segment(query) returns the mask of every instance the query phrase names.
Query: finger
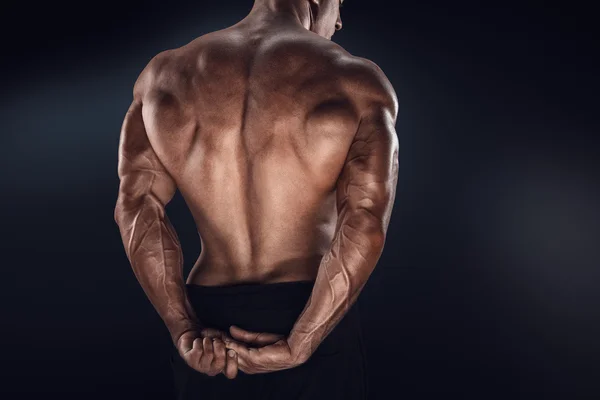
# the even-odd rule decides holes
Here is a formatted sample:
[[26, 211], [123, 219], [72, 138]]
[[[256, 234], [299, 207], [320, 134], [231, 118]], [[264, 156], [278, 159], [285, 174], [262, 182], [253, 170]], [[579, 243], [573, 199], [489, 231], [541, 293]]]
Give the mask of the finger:
[[203, 351], [203, 347], [202, 343], [203, 339], [202, 337], [198, 337], [194, 339], [193, 343], [192, 350], [198, 351]]
[[231, 324], [230, 329], [230, 333], [233, 338], [251, 344], [255, 344], [255, 340], [259, 335], [259, 333], [245, 330], [241, 328]]
[[200, 358], [199, 363], [199, 368], [200, 372], [207, 374], [210, 372], [210, 368], [213, 358], [214, 353], [212, 341], [209, 337], [205, 337], [202, 339], [203, 353]]
[[183, 358], [188, 365], [193, 369], [197, 369], [198, 363], [201, 356], [203, 352], [202, 347], [202, 338], [195, 338], [192, 343], [192, 348], [183, 354]]
[[234, 325], [230, 326], [230, 332], [233, 338], [244, 342], [261, 346], [272, 344], [276, 342], [284, 337], [285, 335], [262, 332], [261, 333], [257, 332], [248, 331]]
[[261, 362], [260, 355], [258, 351], [259, 349], [247, 347], [244, 343], [242, 343], [235, 341], [227, 341], [225, 344], [227, 348], [235, 351], [237, 355], [238, 369], [248, 374], [253, 374], [257, 372], [255, 366]]
[[204, 337], [214, 338], [215, 337], [220, 337], [222, 336], [224, 332], [220, 330], [213, 328], [204, 328], [201, 332], [201, 336]]
[[233, 338], [226, 332], [219, 330], [211, 328], [207, 328], [202, 331], [202, 337], [206, 336], [212, 338], [218, 337], [219, 338], [224, 341], [227, 339], [232, 340]]
[[220, 337], [224, 342], [235, 340], [234, 338], [227, 333], [225, 332], [224, 331]]
[[194, 340], [198, 337], [191, 335], [186, 335], [184, 334], [179, 340], [178, 347], [180, 351], [181, 354], [183, 355], [188, 352], [193, 348], [193, 346]]
[[225, 368], [227, 360], [226, 357], [226, 350], [224, 342], [218, 338], [213, 338], [213, 343], [214, 355], [211, 366], [212, 371], [215, 375], [221, 373]]
[[228, 379], [233, 379], [237, 376], [238, 370], [238, 358], [237, 353], [233, 350], [228, 350], [227, 353], [227, 359], [224, 374]]
[[[248, 347], [246, 345], [235, 340], [231, 340], [227, 339], [225, 341], [225, 345], [227, 349], [230, 349], [235, 351], [238, 356], [246, 357], [248, 355], [249, 351]], [[239, 358], [238, 361], [239, 363]]]

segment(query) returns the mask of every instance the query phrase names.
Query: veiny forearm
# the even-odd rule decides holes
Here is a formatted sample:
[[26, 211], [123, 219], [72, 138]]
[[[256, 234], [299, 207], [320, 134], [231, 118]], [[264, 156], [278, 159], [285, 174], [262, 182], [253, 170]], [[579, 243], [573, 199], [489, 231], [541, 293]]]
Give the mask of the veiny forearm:
[[151, 194], [146, 194], [135, 199], [128, 199], [121, 196], [115, 210], [115, 220], [119, 226], [125, 249], [135, 275], [147, 296], [167, 327], [175, 344], [182, 333], [191, 329], [195, 329], [201, 326], [187, 298], [183, 273], [183, 255], [177, 235], [166, 215], [163, 206], [157, 198]]
[[325, 338], [329, 334], [355, 302], [375, 267], [382, 252], [385, 240], [385, 235], [381, 229], [382, 221], [363, 209], [359, 209], [340, 215], [336, 232], [329, 251], [324, 256], [320, 265], [313, 290], [306, 306], [296, 322], [289, 336], [288, 341], [293, 353], [305, 362]]

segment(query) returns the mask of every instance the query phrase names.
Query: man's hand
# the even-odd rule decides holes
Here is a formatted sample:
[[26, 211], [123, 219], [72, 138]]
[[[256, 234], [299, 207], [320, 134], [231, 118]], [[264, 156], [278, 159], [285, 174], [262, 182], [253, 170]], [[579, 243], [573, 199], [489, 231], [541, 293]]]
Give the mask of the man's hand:
[[190, 331], [186, 332], [178, 339], [177, 346], [177, 350], [181, 356], [189, 366], [197, 371], [210, 376], [214, 376], [222, 372], [229, 379], [233, 379], [237, 376], [238, 368], [238, 357], [234, 350], [227, 351], [224, 340], [230, 341], [231, 337], [224, 332], [211, 328], [206, 328], [199, 331]]
[[[238, 355], [237, 364], [240, 370], [247, 374], [266, 373], [293, 368], [302, 364], [298, 356], [293, 354], [287, 340], [284, 335], [269, 333], [260, 333], [247, 331], [241, 328], [231, 325], [230, 330], [231, 335], [235, 341], [228, 338], [224, 339], [226, 347], [235, 351]], [[245, 344], [254, 345], [258, 347], [249, 347]]]

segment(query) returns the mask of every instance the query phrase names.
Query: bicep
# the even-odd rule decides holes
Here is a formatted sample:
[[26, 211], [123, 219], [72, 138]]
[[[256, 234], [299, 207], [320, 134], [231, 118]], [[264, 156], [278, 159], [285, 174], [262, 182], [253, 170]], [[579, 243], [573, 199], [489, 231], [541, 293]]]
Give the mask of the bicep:
[[146, 198], [150, 197], [164, 206], [171, 200], [176, 191], [176, 184], [164, 167], [150, 143], [144, 124], [142, 114], [142, 103], [136, 100], [131, 105], [125, 117], [121, 132], [118, 154], [118, 174], [120, 179], [119, 194], [119, 200], [120, 206], [126, 208], [135, 207], [143, 202]]
[[364, 234], [375, 237], [385, 237], [395, 196], [398, 172], [398, 155], [399, 145], [395, 127], [395, 110], [391, 107], [380, 104], [374, 104], [362, 118], [346, 158], [345, 163], [337, 183], [337, 199], [338, 213], [340, 218]]

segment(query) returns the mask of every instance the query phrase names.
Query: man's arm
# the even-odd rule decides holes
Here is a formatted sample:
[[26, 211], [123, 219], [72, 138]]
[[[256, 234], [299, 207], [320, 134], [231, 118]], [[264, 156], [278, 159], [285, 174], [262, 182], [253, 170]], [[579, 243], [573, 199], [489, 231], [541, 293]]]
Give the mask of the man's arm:
[[324, 339], [334, 328], [357, 299], [379, 259], [383, 249], [395, 196], [398, 172], [398, 140], [395, 129], [397, 113], [397, 98], [388, 82], [387, 89], [371, 100], [361, 117], [358, 129], [350, 148], [344, 166], [337, 183], [337, 199], [338, 221], [330, 249], [322, 259], [311, 296], [289, 335], [288, 343], [293, 354], [303, 361], [308, 359]]
[[126, 252], [136, 277], [150, 301], [166, 325], [175, 346], [183, 333], [192, 330], [200, 331], [201, 327], [193, 310], [187, 299], [183, 274], [183, 255], [177, 235], [165, 212], [165, 206], [172, 198], [176, 190], [176, 184], [164, 167], [153, 150], [147, 135], [142, 116], [142, 104], [140, 96], [136, 96], [125, 117], [120, 137], [118, 173], [120, 181], [118, 198], [114, 213], [114, 217], [119, 227]]

